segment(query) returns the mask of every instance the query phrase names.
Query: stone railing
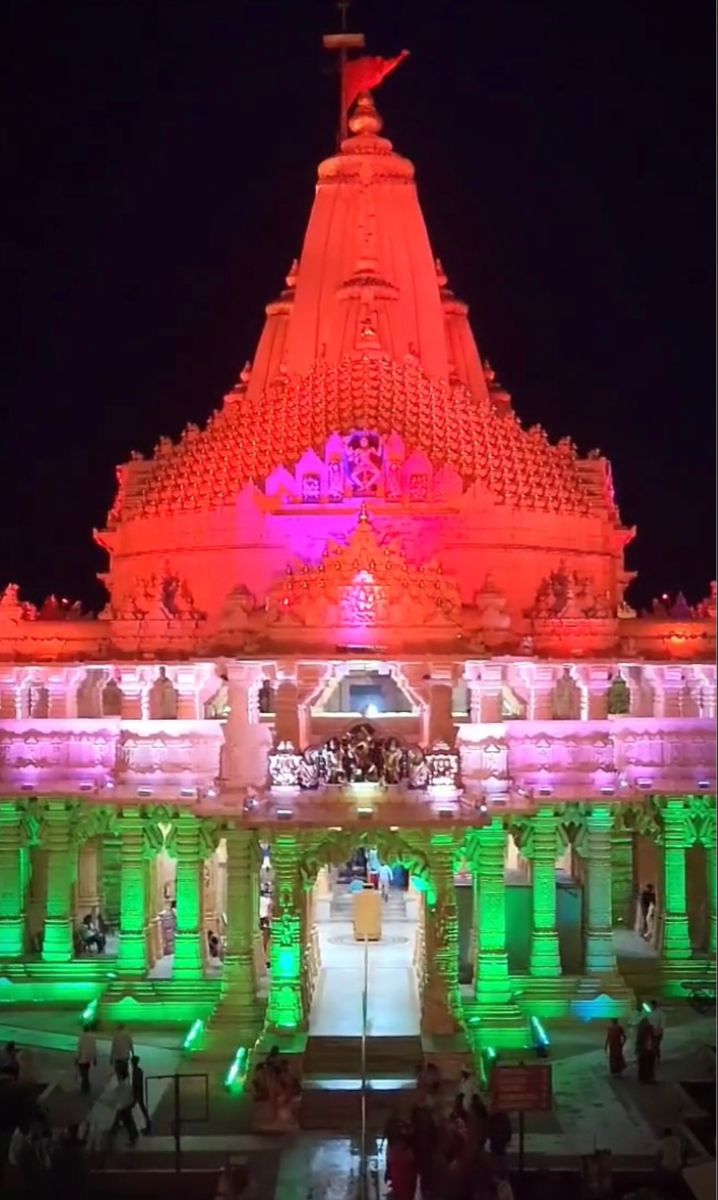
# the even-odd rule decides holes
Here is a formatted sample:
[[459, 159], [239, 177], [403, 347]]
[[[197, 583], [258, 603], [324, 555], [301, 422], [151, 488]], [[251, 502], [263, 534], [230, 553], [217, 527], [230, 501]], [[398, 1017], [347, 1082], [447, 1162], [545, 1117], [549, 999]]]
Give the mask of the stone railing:
[[150, 789], [153, 795], [175, 797], [182, 791], [195, 794], [213, 787], [219, 774], [220, 753], [223, 742], [223, 725], [213, 720], [122, 721], [118, 718], [45, 720], [40, 723], [31, 719], [0, 722], [0, 788], [6, 792], [45, 793], [59, 792], [136, 794], [139, 789]]
[[658, 793], [715, 792], [716, 780], [715, 724], [707, 719], [626, 717], [591, 721], [544, 721], [460, 726], [457, 738], [461, 761], [462, 783], [466, 793], [497, 800], [523, 797], [576, 799], [641, 792]]

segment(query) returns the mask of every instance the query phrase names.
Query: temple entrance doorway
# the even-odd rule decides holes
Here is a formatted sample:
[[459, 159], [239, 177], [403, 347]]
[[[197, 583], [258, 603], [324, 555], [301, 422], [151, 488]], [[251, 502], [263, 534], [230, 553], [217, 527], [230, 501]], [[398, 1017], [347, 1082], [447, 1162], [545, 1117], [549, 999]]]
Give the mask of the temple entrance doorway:
[[419, 977], [423, 942], [421, 936], [422, 899], [404, 866], [384, 861], [378, 850], [368, 845], [357, 848], [345, 862], [321, 866], [312, 896], [312, 936], [315, 962], [309, 1022], [310, 1038], [361, 1038], [366, 1010], [366, 1035], [370, 1038], [419, 1037], [421, 1016]]

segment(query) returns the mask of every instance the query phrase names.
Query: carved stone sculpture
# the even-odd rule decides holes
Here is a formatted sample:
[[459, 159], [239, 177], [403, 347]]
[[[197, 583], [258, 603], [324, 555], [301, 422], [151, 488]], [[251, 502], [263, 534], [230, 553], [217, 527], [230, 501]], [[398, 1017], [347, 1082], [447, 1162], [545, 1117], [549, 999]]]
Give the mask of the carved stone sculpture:
[[563, 672], [553, 689], [551, 700], [552, 704], [552, 714], [554, 719], [563, 720], [574, 720], [580, 718], [580, 691], [572, 676], [569, 668], [564, 668]]
[[149, 692], [149, 717], [154, 720], [173, 719], [177, 718], [178, 698], [176, 690], [166, 675], [166, 668], [160, 666], [157, 679], [153, 683]]
[[630, 688], [619, 670], [614, 676], [608, 689], [607, 696], [607, 711], [609, 715], [626, 715], [630, 714], [631, 701]]

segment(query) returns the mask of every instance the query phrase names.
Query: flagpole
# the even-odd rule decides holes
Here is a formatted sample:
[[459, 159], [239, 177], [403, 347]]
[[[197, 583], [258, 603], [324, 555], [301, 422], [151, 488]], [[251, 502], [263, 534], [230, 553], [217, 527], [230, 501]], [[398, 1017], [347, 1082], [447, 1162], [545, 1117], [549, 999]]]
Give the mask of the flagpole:
[[[347, 61], [347, 51], [351, 49], [363, 49], [365, 45], [365, 36], [361, 34], [352, 34], [343, 29], [341, 33], [323, 35], [323, 45], [325, 49], [339, 53], [339, 126], [339, 144], [347, 135], [347, 115], [344, 103], [344, 78]], [[346, 26], [346, 4], [339, 4], [342, 15], [342, 25]]]

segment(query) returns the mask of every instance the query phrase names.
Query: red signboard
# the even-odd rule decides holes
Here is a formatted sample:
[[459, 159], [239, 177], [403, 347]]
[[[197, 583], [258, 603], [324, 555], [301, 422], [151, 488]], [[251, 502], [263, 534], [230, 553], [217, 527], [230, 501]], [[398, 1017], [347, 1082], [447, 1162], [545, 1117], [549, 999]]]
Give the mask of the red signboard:
[[537, 1111], [549, 1111], [552, 1106], [552, 1077], [550, 1064], [517, 1065], [513, 1064], [496, 1064], [491, 1073], [491, 1084], [492, 1102], [495, 1109], [508, 1113], [517, 1113]]

